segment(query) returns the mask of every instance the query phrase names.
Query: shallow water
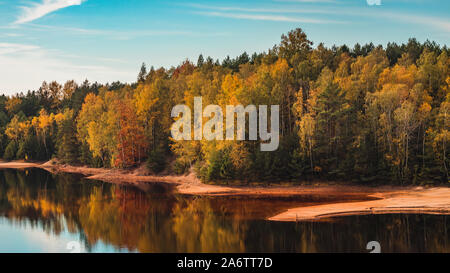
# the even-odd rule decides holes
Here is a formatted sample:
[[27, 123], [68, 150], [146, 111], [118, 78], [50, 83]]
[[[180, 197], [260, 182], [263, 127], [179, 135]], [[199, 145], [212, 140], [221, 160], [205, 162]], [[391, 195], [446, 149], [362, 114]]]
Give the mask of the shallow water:
[[309, 222], [289, 223], [271, 222], [264, 219], [287, 208], [329, 201], [305, 197], [299, 198], [268, 198], [262, 199], [238, 197], [191, 197], [174, 194], [167, 184], [145, 184], [138, 187], [111, 184], [83, 179], [81, 175], [65, 174], [55, 175], [39, 169], [29, 169], [24, 171], [0, 170], [0, 252], [69, 252], [73, 251], [88, 252], [368, 252], [365, 247], [369, 241], [379, 241], [382, 252], [450, 252], [450, 216], [430, 215], [410, 215], [404, 214], [388, 215], [355, 216], [336, 218], [323, 222]]

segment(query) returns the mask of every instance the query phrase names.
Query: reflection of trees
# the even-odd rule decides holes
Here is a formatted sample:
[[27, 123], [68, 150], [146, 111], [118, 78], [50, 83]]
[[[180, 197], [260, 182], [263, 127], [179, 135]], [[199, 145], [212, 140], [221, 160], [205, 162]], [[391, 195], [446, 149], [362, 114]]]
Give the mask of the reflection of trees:
[[[448, 217], [446, 216], [418, 215], [383, 215], [377, 223], [373, 232], [374, 236], [378, 236], [381, 244], [386, 250], [386, 252], [423, 252], [430, 249], [434, 252], [450, 252]], [[368, 218], [364, 216], [360, 223], [367, 227]]]
[[186, 203], [178, 203], [173, 210], [173, 230], [177, 238], [177, 252], [241, 252], [245, 251], [244, 240], [243, 242], [241, 229], [239, 225], [234, 225], [232, 221], [225, 221], [213, 212], [207, 199], [199, 198]]
[[[125, 248], [142, 252], [347, 252], [351, 251], [365, 252], [366, 243], [373, 240], [380, 241], [383, 252], [446, 252], [450, 252], [449, 235], [450, 218], [445, 216], [399, 215], [360, 216], [339, 218], [331, 222], [316, 223], [312, 222], [286, 223], [270, 222], [253, 218], [255, 211], [271, 206], [268, 210], [278, 210], [276, 202], [252, 200], [232, 200], [225, 198], [188, 198], [166, 193], [160, 188], [139, 189], [92, 181], [80, 183], [80, 175], [54, 175], [41, 170], [18, 171], [4, 170], [0, 172], [0, 215], [18, 224], [28, 223], [33, 227], [41, 227], [48, 233], [58, 234], [65, 230], [79, 234], [89, 247], [100, 241], [110, 244], [118, 248]], [[253, 216], [248, 219], [248, 212]]]
[[33, 179], [28, 172], [18, 172], [10, 170], [6, 170], [2, 172], [5, 176], [1, 177], [0, 193], [2, 191], [0, 207], [0, 213], [10, 219], [20, 224], [26, 220], [33, 227], [42, 226], [46, 232], [59, 234], [64, 228], [62, 216], [64, 211], [62, 204], [56, 203], [46, 195], [47, 191], [43, 191], [37, 190], [40, 185], [33, 185], [35, 178], [40, 181], [47, 181], [47, 179], [41, 179], [40, 173]]
[[447, 216], [397, 214], [395, 215], [377, 215], [353, 216], [335, 219], [331, 222], [315, 223], [311, 222], [305, 223], [299, 223], [297, 228], [301, 237], [296, 250], [299, 252], [367, 252], [366, 246], [369, 241], [377, 241], [381, 244], [382, 252], [450, 252], [449, 219]]
[[[95, 182], [79, 183], [80, 177], [68, 175], [53, 175], [40, 170], [33, 170], [28, 173], [17, 171], [6, 171], [2, 172], [0, 188], [1, 195], [0, 206], [0, 212], [10, 219], [18, 222], [28, 220], [33, 226], [41, 225], [47, 233], [59, 234], [65, 227], [69, 232], [78, 233], [85, 240], [88, 246], [100, 241], [111, 244], [116, 247], [145, 252], [205, 251], [216, 251], [220, 248], [224, 251], [244, 251], [243, 242], [239, 237], [240, 225], [232, 224], [214, 215], [207, 199], [191, 201], [162, 193], [158, 194], [148, 194], [132, 188]], [[162, 188], [158, 188], [154, 191], [160, 192]]]
[[160, 217], [162, 211], [170, 211], [170, 200], [161, 201], [149, 198], [141, 192], [131, 191], [116, 186], [111, 188], [109, 192], [103, 191], [99, 188], [94, 189], [89, 196], [85, 198], [81, 204], [79, 210], [79, 218], [87, 239], [91, 244], [101, 240], [120, 248], [136, 249], [142, 252], [158, 252], [167, 250], [165, 244], [171, 241], [169, 236], [165, 232], [165, 230], [170, 230], [167, 219]]

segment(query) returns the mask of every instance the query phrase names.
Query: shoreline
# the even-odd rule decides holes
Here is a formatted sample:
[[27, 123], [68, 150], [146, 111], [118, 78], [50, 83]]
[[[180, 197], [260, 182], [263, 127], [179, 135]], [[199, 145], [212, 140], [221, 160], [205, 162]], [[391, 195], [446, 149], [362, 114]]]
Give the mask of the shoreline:
[[179, 194], [209, 196], [248, 196], [260, 198], [312, 196], [319, 199], [324, 198], [332, 199], [332, 203], [292, 208], [266, 219], [272, 221], [290, 222], [297, 221], [318, 221], [340, 216], [404, 213], [439, 214], [450, 214], [450, 187], [432, 187], [428, 188], [408, 186], [403, 187], [395, 186], [382, 186], [374, 187], [358, 185], [342, 185], [329, 183], [325, 185], [313, 185], [283, 186], [279, 185], [263, 186], [228, 186], [203, 184], [193, 173], [183, 176], [177, 176], [171, 175], [159, 176], [144, 174], [140, 168], [131, 171], [101, 168], [79, 167], [48, 162], [44, 163], [35, 163], [15, 161], [11, 162], [0, 161], [0, 169], [15, 169], [40, 168], [53, 173], [74, 173], [83, 174], [88, 179], [121, 184], [125, 183], [138, 185], [144, 183], [160, 182], [175, 185], [176, 190]]
[[314, 206], [293, 208], [274, 216], [268, 218], [268, 220], [275, 221], [311, 221], [327, 219], [340, 216], [346, 216], [380, 214], [398, 214], [402, 213], [425, 214], [433, 214], [450, 215], [450, 188], [442, 187], [425, 188], [417, 187], [412, 189], [405, 189], [395, 192], [390, 192], [380, 193], [375, 196], [380, 199], [371, 201], [356, 202], [333, 204], [327, 204]]
[[388, 191], [392, 188], [389, 186], [383, 186], [379, 189], [373, 187], [369, 187], [350, 185], [335, 184], [330, 183], [309, 185], [290, 185], [272, 184], [267, 186], [255, 185], [214, 185], [202, 183], [193, 173], [186, 175], [148, 175], [138, 168], [133, 170], [126, 170], [103, 168], [94, 168], [83, 166], [76, 166], [47, 162], [32, 162], [14, 161], [8, 162], [0, 161], [0, 169], [15, 169], [38, 168], [54, 173], [71, 173], [82, 174], [87, 179], [119, 184], [136, 184], [157, 182], [175, 185], [178, 193], [192, 195], [199, 195], [222, 196], [229, 195], [282, 196], [286, 197], [290, 196], [307, 195], [343, 195], [343, 199], [357, 199], [361, 200], [361, 196], [371, 194], [376, 190]]

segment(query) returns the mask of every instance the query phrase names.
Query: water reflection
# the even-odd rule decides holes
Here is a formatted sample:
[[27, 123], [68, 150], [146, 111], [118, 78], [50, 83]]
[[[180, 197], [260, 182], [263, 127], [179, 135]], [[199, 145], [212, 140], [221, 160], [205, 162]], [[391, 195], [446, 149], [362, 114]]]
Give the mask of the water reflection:
[[251, 199], [239, 197], [228, 198], [222, 197], [207, 198], [181, 196], [173, 193], [171, 188], [164, 184], [145, 184], [138, 187], [124, 186], [93, 181], [85, 181], [80, 175], [52, 174], [35, 168], [26, 171], [0, 170], [0, 252], [45, 252], [65, 252], [67, 242], [75, 240], [82, 242], [82, 251], [93, 252], [127, 251], [150, 252], [366, 252], [367, 241], [380, 241], [383, 252], [450, 252], [449, 237], [449, 219], [445, 216], [402, 215], [364, 216], [345, 217], [326, 222], [282, 223], [265, 221], [264, 218], [289, 206], [308, 205], [315, 200], [269, 199]]

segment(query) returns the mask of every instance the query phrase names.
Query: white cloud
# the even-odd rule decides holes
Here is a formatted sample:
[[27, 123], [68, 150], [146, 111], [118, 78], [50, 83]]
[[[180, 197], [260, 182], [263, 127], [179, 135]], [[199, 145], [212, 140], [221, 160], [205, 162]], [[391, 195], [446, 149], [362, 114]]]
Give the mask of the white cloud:
[[307, 23], [319, 24], [332, 23], [342, 23], [342, 22], [326, 20], [309, 18], [305, 18], [293, 17], [281, 15], [255, 14], [241, 13], [234, 13], [212, 12], [195, 12], [195, 13], [208, 16], [228, 18], [239, 19], [256, 20], [269, 21], [284, 22]]
[[18, 92], [25, 92], [28, 90], [34, 90], [40, 87], [42, 81], [53, 81], [64, 82], [68, 80], [75, 79], [78, 83], [87, 79], [92, 82], [95, 81], [102, 83], [112, 82], [118, 80], [125, 82], [129, 82], [135, 79], [135, 71], [128, 71], [121, 69], [116, 69], [108, 65], [80, 65], [68, 60], [67, 57], [60, 53], [46, 50], [38, 46], [33, 45], [9, 43], [0, 43], [0, 74], [2, 74], [2, 80], [0, 83], [0, 94], [12, 94]]
[[385, 12], [379, 15], [393, 20], [397, 20], [413, 24], [423, 25], [427, 25], [443, 31], [447, 33], [450, 33], [450, 21], [445, 19], [437, 18], [439, 17], [422, 16], [410, 14], [393, 13]]
[[28, 6], [21, 7], [22, 11], [15, 23], [20, 24], [30, 22], [40, 18], [48, 14], [58, 10], [64, 8], [71, 6], [80, 5], [87, 0], [43, 0], [39, 3], [33, 3]]
[[39, 48], [39, 47], [31, 45], [26, 45], [10, 43], [0, 43], [0, 55], [4, 55], [11, 54], [19, 52], [27, 52], [35, 50]]
[[[188, 6], [198, 9], [209, 10], [205, 12], [195, 12], [195, 13], [204, 15], [228, 18], [240, 19], [261, 20], [287, 22], [314, 23], [347, 23], [343, 21], [322, 20], [320, 19], [298, 17], [291, 14], [320, 14], [327, 15], [329, 19], [332, 16], [347, 16], [349, 21], [361, 18], [365, 21], [369, 18], [387, 19], [389, 20], [431, 27], [434, 29], [443, 31], [445, 33], [450, 33], [450, 20], [441, 18], [423, 15], [418, 15], [401, 12], [392, 12], [381, 10], [370, 11], [364, 8], [335, 7], [331, 8], [309, 9], [291, 7], [277, 8], [262, 8], [264, 7], [251, 8], [235, 6], [216, 6], [197, 4], [189, 4]], [[290, 16], [286, 16], [282, 14], [290, 14]], [[241, 13], [232, 13], [236, 11]], [[287, 0], [282, 1], [287, 3]], [[307, 1], [314, 1], [312, 0], [304, 0]]]
[[198, 9], [216, 11], [222, 11], [226, 12], [235, 11], [243, 12], [258, 13], [296, 13], [300, 14], [304, 13], [317, 14], [336, 14], [336, 10], [329, 10], [321, 8], [312, 9], [298, 8], [290, 6], [282, 8], [274, 7], [268, 7], [264, 8], [258, 7], [247, 8], [249, 7], [227, 6], [218, 6], [198, 4], [187, 4], [187, 6], [192, 7]]
[[90, 35], [99, 37], [100, 36], [110, 39], [115, 40], [129, 40], [137, 38], [156, 36], [175, 36], [198, 37], [210, 37], [227, 36], [231, 33], [221, 32], [215, 32], [209, 33], [178, 30], [153, 30], [149, 29], [141, 30], [130, 30], [126, 31], [91, 29], [77, 28], [71, 27], [67, 27], [44, 25], [31, 23], [27, 24], [27, 28], [31, 29], [34, 31], [44, 31], [46, 32], [51, 31], [68, 34], [79, 35], [85, 36]]

